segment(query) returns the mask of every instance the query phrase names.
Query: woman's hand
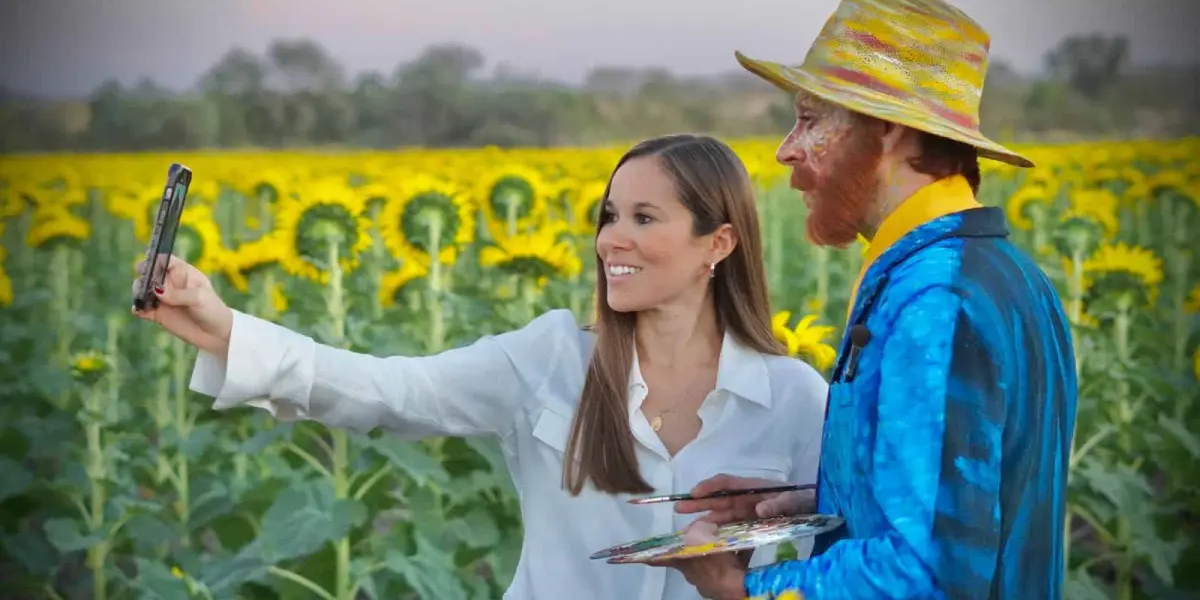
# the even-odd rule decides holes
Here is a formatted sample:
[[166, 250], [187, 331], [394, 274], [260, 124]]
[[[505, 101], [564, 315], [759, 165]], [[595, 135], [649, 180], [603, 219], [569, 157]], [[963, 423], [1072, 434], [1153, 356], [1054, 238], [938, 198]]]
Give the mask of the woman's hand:
[[[224, 360], [227, 356], [233, 320], [233, 312], [216, 294], [208, 278], [196, 268], [176, 256], [171, 256], [164, 281], [164, 287], [153, 291], [159, 299], [158, 307], [134, 312], [140, 318], [157, 323], [170, 333], [196, 347], [219, 357]], [[139, 277], [147, 268], [147, 263], [144, 259], [136, 267]], [[136, 279], [133, 285], [133, 293], [138, 293]]]

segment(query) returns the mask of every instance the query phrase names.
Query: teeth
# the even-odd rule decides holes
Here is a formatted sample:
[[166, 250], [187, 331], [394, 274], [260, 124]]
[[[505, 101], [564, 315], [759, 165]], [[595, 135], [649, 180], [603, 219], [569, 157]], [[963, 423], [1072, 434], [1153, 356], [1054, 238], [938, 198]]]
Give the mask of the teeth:
[[614, 275], [630, 275], [641, 271], [641, 268], [621, 265], [610, 265], [608, 269], [609, 274]]

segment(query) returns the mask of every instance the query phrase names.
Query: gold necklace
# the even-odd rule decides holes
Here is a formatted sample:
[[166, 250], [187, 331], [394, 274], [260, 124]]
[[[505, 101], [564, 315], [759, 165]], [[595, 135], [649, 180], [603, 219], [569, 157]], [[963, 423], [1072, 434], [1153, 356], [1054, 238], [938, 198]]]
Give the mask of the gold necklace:
[[654, 432], [659, 432], [663, 425], [663, 416], [672, 412], [678, 407], [678, 405], [683, 403], [683, 399], [666, 410], [659, 412], [650, 422], [651, 427]]

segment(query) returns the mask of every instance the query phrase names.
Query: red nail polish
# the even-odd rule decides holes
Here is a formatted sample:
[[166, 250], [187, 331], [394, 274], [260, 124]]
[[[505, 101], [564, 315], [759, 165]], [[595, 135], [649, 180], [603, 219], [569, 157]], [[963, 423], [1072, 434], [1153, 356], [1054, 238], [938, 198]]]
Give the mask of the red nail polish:
[[160, 287], [155, 287], [154, 290], [156, 294], [161, 295], [165, 293], [164, 289]]

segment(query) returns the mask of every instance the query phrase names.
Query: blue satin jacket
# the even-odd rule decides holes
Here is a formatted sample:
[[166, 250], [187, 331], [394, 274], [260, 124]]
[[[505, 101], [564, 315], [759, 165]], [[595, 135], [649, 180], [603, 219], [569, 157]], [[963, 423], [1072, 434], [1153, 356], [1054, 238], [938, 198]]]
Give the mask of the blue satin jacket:
[[[844, 599], [924, 599], [1053, 600], [1060, 599], [1064, 567], [1063, 536], [1068, 467], [1076, 409], [1077, 383], [1070, 331], [1058, 295], [1039, 267], [1010, 241], [1002, 210], [985, 206], [941, 217], [915, 228], [888, 249], [869, 267], [856, 297], [832, 379], [824, 433], [818, 492], [818, 512], [844, 516], [846, 525], [819, 538], [809, 560], [782, 562], [749, 571], [745, 588], [751, 598], [803, 597], [807, 600]], [[870, 338], [860, 350], [851, 353], [851, 328], [864, 324]]]

